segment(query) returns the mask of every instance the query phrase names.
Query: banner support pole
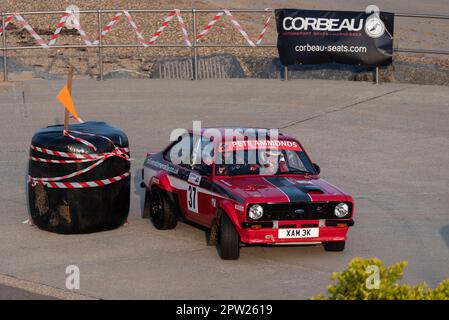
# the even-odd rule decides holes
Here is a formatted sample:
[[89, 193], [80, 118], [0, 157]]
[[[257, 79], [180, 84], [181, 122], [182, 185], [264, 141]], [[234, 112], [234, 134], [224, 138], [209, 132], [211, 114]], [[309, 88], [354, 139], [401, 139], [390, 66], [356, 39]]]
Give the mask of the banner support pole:
[[284, 68], [284, 80], [287, 81], [288, 81], [288, 65], [285, 65]]

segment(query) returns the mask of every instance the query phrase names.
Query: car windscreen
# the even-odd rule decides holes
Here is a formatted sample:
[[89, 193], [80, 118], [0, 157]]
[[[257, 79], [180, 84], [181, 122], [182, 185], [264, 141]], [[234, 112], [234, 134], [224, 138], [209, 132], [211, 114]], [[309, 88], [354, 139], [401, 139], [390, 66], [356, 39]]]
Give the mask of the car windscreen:
[[253, 149], [231, 150], [223, 150], [218, 150], [216, 158], [216, 170], [215, 174], [218, 176], [227, 176], [246, 175], [259, 174], [264, 175], [287, 174], [314, 174], [313, 166], [304, 151], [280, 149]]

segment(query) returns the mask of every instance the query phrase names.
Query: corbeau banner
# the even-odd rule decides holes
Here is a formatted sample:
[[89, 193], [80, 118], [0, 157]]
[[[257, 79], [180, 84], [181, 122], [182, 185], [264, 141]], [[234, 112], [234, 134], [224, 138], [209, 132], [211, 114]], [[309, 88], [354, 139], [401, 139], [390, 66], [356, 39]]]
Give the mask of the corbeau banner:
[[278, 33], [278, 41], [277, 45], [282, 65], [303, 64], [318, 64], [335, 62], [344, 64], [376, 66], [391, 64], [393, 49], [394, 13], [376, 12], [371, 13], [343, 11], [329, 11], [286, 9], [277, 9], [275, 13]]

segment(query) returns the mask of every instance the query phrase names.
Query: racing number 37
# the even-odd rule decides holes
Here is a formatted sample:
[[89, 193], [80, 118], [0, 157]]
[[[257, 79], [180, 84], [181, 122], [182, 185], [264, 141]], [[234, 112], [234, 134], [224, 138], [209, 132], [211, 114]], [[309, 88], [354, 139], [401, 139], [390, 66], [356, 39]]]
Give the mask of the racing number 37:
[[193, 212], [198, 213], [198, 201], [197, 188], [191, 185], [189, 185], [188, 190], [187, 199], [188, 209]]

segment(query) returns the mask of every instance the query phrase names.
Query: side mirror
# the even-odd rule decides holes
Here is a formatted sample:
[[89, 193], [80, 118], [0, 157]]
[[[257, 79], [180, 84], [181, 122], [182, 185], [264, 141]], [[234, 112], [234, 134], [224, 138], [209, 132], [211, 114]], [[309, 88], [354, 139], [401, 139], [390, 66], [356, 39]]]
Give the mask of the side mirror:
[[319, 165], [315, 163], [313, 163], [314, 170], [315, 170], [317, 174], [320, 174], [321, 170]]

